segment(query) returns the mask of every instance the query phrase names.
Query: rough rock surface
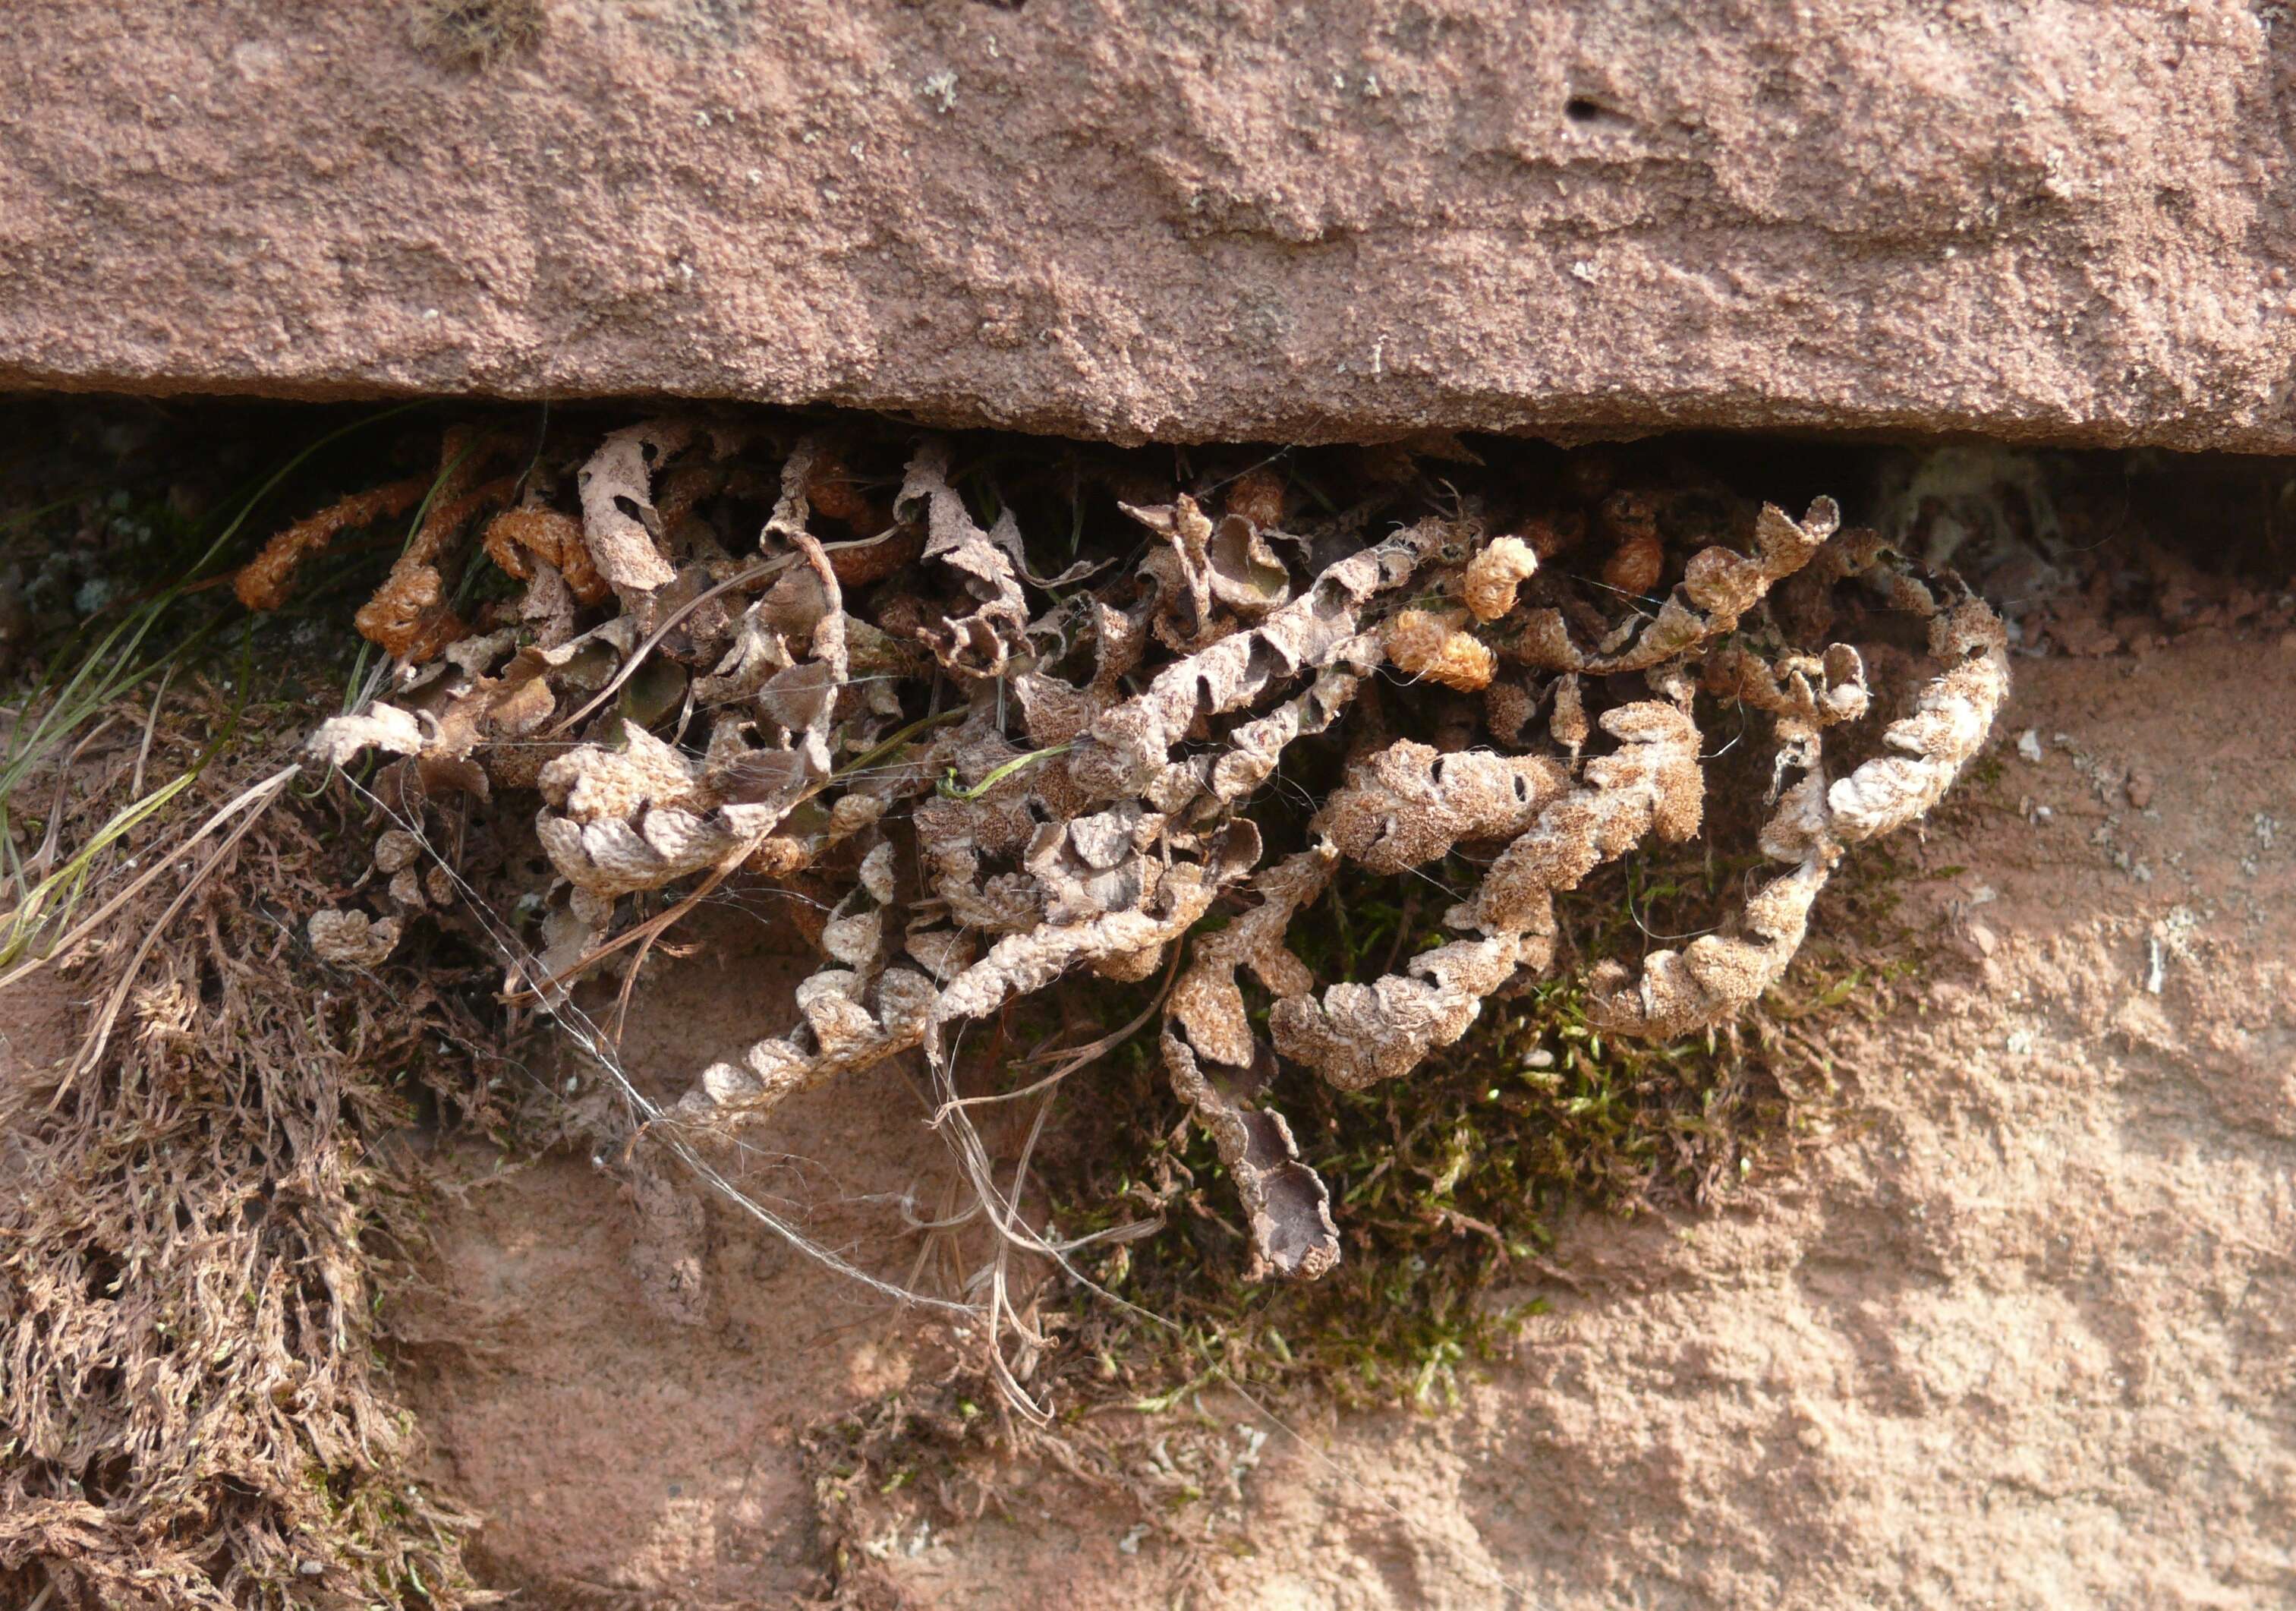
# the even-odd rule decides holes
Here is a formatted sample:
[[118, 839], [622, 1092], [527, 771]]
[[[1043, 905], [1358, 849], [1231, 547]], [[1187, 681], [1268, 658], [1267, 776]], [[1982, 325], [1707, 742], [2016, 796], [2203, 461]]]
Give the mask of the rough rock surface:
[[2296, 289], [2290, 286], [2296, 34], [2278, 4], [2050, 0], [1495, 4], [935, 0], [547, 0], [541, 37], [474, 70], [419, 45], [408, 7], [224, 1], [194, 8], [67, 0], [12, 13], [0, 112], [0, 385], [343, 396], [414, 391], [556, 397], [644, 392], [832, 402], [1114, 439], [1378, 438], [1437, 426], [1614, 435], [1662, 425], [1966, 431], [2037, 440], [2295, 449]]

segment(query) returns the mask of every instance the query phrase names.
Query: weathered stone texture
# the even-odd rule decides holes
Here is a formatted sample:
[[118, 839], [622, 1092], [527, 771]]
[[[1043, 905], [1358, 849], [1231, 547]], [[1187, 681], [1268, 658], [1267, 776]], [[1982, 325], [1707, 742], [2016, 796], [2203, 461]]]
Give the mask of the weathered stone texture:
[[2054, 0], [1450, 3], [1035, 0], [1013, 9], [949, 0], [553, 0], [541, 41], [473, 72], [423, 53], [400, 4], [57, 0], [9, 7], [0, 98], [0, 385], [347, 396], [414, 391], [557, 397], [644, 392], [840, 404], [1114, 438], [1377, 438], [1437, 425], [1596, 435], [1681, 426], [1971, 431], [2040, 440], [2296, 448], [2296, 286], [2292, 286], [2296, 29], [2278, 5]]

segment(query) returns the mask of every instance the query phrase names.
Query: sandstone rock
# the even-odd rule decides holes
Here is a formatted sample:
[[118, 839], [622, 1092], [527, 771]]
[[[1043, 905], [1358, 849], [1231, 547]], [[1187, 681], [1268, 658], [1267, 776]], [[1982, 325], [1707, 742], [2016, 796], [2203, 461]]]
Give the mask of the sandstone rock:
[[0, 386], [350, 397], [419, 391], [547, 398], [648, 392], [839, 404], [1112, 438], [1380, 439], [1438, 426], [1602, 436], [1672, 427], [1973, 431], [2022, 440], [2291, 450], [2296, 335], [2290, 107], [2296, 106], [2296, 27], [2237, 0], [2006, 0], [1491, 4], [927, 0], [547, 0], [540, 38], [474, 69], [425, 51], [403, 5], [55, 4], [12, 8], [0, 121]]

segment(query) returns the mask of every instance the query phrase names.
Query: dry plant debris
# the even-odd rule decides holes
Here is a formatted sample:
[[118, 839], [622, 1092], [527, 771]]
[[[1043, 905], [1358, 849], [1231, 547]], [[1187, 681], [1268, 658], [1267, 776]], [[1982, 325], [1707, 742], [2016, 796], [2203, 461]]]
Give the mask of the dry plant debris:
[[[391, 1390], [379, 1350], [390, 1329], [381, 1298], [423, 1235], [407, 1180], [372, 1150], [410, 1119], [406, 1093], [424, 1085], [449, 1107], [485, 1100], [469, 1056], [488, 1032], [439, 990], [445, 973], [387, 981], [374, 972], [398, 922], [350, 912], [311, 925], [315, 967], [291, 916], [325, 900], [336, 877], [306, 825], [256, 810], [203, 859], [174, 822], [162, 880], [53, 954], [17, 963], [4, 982], [94, 1003], [76, 1052], [45, 1067], [12, 1058], [0, 1086], [6, 1191], [0, 1204], [0, 1603], [123, 1611], [482, 1604], [461, 1563], [461, 1536], [475, 1521], [425, 1486], [419, 1434]], [[215, 700], [180, 697], [146, 757], [154, 769], [185, 766], [226, 712]], [[265, 755], [258, 744], [201, 774], [186, 798], [197, 810], [240, 799]], [[101, 791], [65, 808], [96, 821], [111, 806]]]
[[533, 45], [542, 35], [545, 21], [545, 0], [412, 0], [411, 19], [416, 44], [450, 64], [481, 68], [504, 53]]
[[[660, 932], [629, 900], [685, 882], [764, 877], [816, 903], [821, 958], [786, 1032], [699, 1072], [672, 1121], [694, 1138], [755, 1124], [793, 1090], [919, 1048], [944, 1089], [942, 1122], [966, 1126], [951, 1071], [964, 1029], [1074, 974], [1137, 982], [1176, 968], [1161, 1037], [1168, 1072], [1236, 1180], [1263, 1271], [1312, 1278], [1340, 1256], [1329, 1196], [1267, 1098], [1281, 1058], [1346, 1089], [1406, 1077], [1502, 997], [1546, 978], [1556, 962], [1555, 896], [1644, 844], [1691, 841], [1705, 821], [1708, 750], [1766, 728], [1775, 754], [1759, 851], [1780, 867], [1726, 931], [1594, 972], [1590, 1019], [1610, 1033], [1667, 1038], [1726, 1022], [1775, 981], [1801, 942], [1812, 900], [1849, 847], [1920, 819], [1976, 752], [2007, 692], [2006, 640], [1993, 612], [1949, 576], [1927, 577], [1819, 498], [1805, 514], [1657, 487], [1582, 485], [1581, 500], [1455, 490], [1398, 449], [1366, 455], [1368, 496], [1341, 507], [1260, 464], [1222, 482], [1076, 458], [1067, 530], [1023, 532], [1022, 506], [945, 440], [835, 440], [674, 415], [614, 431], [573, 462], [485, 479], [515, 445], [455, 432], [412, 542], [359, 626], [397, 660], [388, 700], [322, 727], [311, 752], [338, 765], [371, 748], [391, 758], [386, 782], [421, 797], [534, 790], [537, 834], [556, 872], [543, 962], [512, 983], [548, 999], [583, 967]], [[1442, 939], [1371, 979], [1318, 981], [1286, 942], [1343, 864], [1400, 873], [1464, 847], [1488, 864], [1480, 886], [1444, 906]], [[1868, 659], [1844, 627], [1927, 661], [1909, 712], [1871, 738]], [[522, 586], [464, 621], [445, 584], [475, 548]], [[402, 875], [364, 931], [343, 914], [328, 943], [373, 953], [425, 897]], [[1338, 780], [1303, 823], [1277, 785], [1287, 762]], [[1063, 568], [1037, 565], [1066, 537]]]
[[[82, 574], [77, 588], [33, 589], [23, 670], [0, 698], [0, 1605], [67, 1611], [483, 1604], [460, 1559], [472, 1517], [431, 1491], [416, 1429], [386, 1370], [402, 1291], [424, 1255], [422, 1169], [399, 1147], [422, 1092], [445, 1128], [500, 1124], [488, 974], [429, 925], [406, 943], [403, 919], [337, 907], [367, 871], [342, 856], [363, 847], [292, 783], [315, 696], [340, 688], [344, 559], [296, 570], [310, 551], [409, 514], [439, 478], [398, 481], [347, 501], [333, 450], [366, 467], [387, 409], [338, 425], [280, 464], [270, 432], [225, 428], [176, 441], [60, 445], [49, 419], [20, 434], [95, 488], [18, 527], [0, 514], [0, 573]], [[226, 589], [209, 586], [250, 518], [323, 505]], [[403, 962], [387, 979], [375, 966], [397, 942]], [[422, 877], [395, 843], [382, 857]], [[28, 490], [8, 479], [0, 505]]]

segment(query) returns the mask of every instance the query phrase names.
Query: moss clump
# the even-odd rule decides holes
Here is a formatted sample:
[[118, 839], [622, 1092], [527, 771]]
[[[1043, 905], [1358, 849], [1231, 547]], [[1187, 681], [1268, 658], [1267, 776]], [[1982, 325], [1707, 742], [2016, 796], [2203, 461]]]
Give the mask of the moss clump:
[[529, 45], [540, 37], [545, 20], [542, 0], [414, 0], [413, 18], [416, 41], [422, 49], [456, 66], [483, 67], [507, 52]]
[[[0, 693], [0, 1023], [41, 1026], [0, 1060], [0, 1138], [20, 1189], [0, 1203], [0, 1604], [145, 1608], [463, 1604], [474, 1594], [459, 1541], [473, 1519], [423, 1484], [420, 1436], [387, 1382], [388, 1295], [422, 1245], [417, 1182], [379, 1150], [423, 1106], [487, 1125], [491, 974], [426, 935], [414, 975], [322, 975], [295, 941], [294, 916], [364, 870], [341, 863], [340, 823], [283, 784], [310, 710], [341, 685], [341, 634], [308, 630], [341, 596], [316, 588], [298, 611], [248, 619], [217, 581], [246, 532], [337, 474], [347, 452], [363, 474], [389, 446], [361, 415], [278, 469], [242, 442], [214, 454], [127, 428], [79, 431], [63, 408], [29, 421], [47, 458], [0, 476], [0, 592], [18, 606]], [[347, 565], [348, 585], [372, 587], [375, 566]]]
[[[1731, 1030], [1654, 1044], [1606, 1037], [1588, 1021], [1584, 981], [1572, 972], [1491, 1005], [1471, 1033], [1407, 1079], [1351, 1093], [1302, 1078], [1283, 1090], [1306, 1162], [1340, 1186], [1334, 1205], [1345, 1244], [1342, 1263], [1316, 1284], [1250, 1282], [1250, 1240], [1222, 1208], [1221, 1164], [1199, 1130], [1179, 1127], [1150, 1042], [1133, 1044], [1096, 1074], [1095, 1138], [1052, 1164], [1053, 1220], [1071, 1236], [1152, 1212], [1166, 1221], [1160, 1234], [1107, 1251], [1089, 1271], [1118, 1295], [1177, 1325], [1168, 1328], [1079, 1294], [1073, 1312], [1086, 1396], [1118, 1394], [1153, 1406], [1208, 1381], [1330, 1393], [1346, 1402], [1398, 1402], [1428, 1408], [1456, 1398], [1460, 1370], [1501, 1353], [1544, 1301], [1529, 1291], [1554, 1277], [1546, 1259], [1560, 1216], [1580, 1206], [1628, 1213], [1728, 1201], [1763, 1163], [1790, 1150], [1795, 1111], [1775, 1065], [1792, 1059], [1764, 1013]], [[1691, 913], [1719, 904], [1746, 869], [1699, 857], [1666, 868], [1642, 862], [1616, 871], [1570, 902], [1568, 919], [1587, 955], [1614, 956], [1634, 945], [1636, 919], [1652, 933], [1682, 933]], [[1390, 949], [1428, 944], [1421, 932], [1442, 902], [1415, 899], [1409, 877], [1354, 879], [1308, 961], [1325, 978], [1376, 974]], [[1844, 999], [1860, 974], [1826, 975], [1839, 961], [1813, 955], [1790, 979], [1791, 1012]], [[1111, 1140], [1099, 1121], [1112, 1106], [1130, 1137]]]

